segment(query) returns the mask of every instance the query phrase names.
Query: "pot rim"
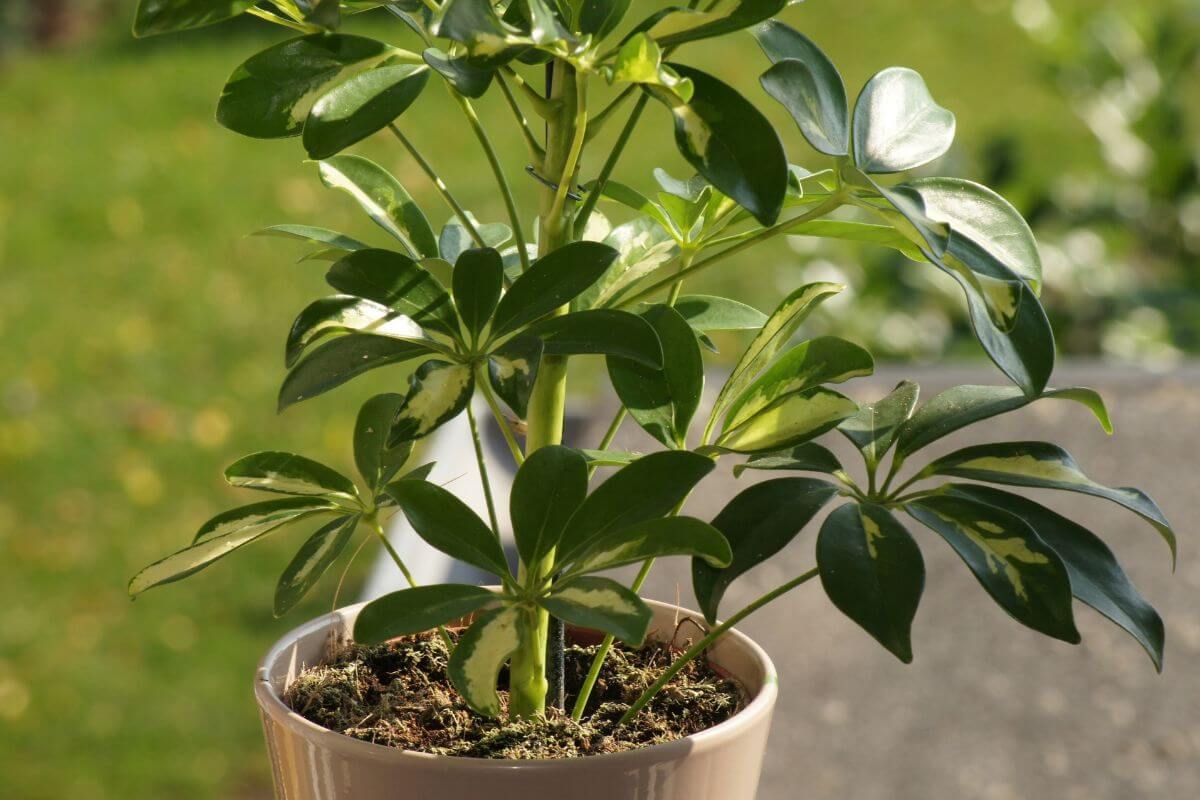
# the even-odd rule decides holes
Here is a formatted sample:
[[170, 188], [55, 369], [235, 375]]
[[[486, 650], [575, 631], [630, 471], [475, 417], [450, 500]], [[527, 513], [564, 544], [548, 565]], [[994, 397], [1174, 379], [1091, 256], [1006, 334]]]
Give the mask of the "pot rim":
[[[444, 755], [405, 750], [360, 740], [317, 725], [291, 710], [275, 690], [270, 679], [271, 666], [283, 658], [296, 640], [341, 624], [356, 615], [367, 603], [363, 602], [340, 608], [296, 627], [279, 639], [267, 652], [257, 667], [254, 692], [262, 712], [299, 735], [319, 741], [320, 745], [348, 757], [428, 767], [440, 763], [449, 768], [485, 772], [512, 770], [546, 770], [561, 769], [583, 760], [593, 763], [609, 762], [618, 770], [624, 762], [664, 762], [720, 747], [740, 735], [760, 717], [771, 714], [778, 694], [778, 674], [768, 654], [753, 640], [736, 629], [731, 629], [721, 636], [737, 642], [760, 664], [763, 672], [762, 686], [744, 707], [728, 719], [710, 728], [673, 741], [655, 744], [623, 752], [552, 759], [497, 759]], [[703, 619], [698, 613], [673, 604], [647, 599], [646, 604], [657, 609], [680, 612], [697, 619]]]

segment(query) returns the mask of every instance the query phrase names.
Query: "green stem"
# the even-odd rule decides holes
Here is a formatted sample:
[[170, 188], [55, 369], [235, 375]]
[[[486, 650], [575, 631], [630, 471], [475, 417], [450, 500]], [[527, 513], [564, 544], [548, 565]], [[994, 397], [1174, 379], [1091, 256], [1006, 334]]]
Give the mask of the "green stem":
[[[627, 409], [622, 405], [616, 413], [597, 448], [602, 451], [607, 449], [611, 445], [624, 421], [628, 414]], [[591, 464], [588, 469], [589, 480], [598, 468], [598, 464]]]
[[551, 120], [556, 116], [560, 105], [539, 93], [518, 73], [511, 67], [506, 66], [503, 71], [517, 86], [530, 102], [537, 114], [545, 120]]
[[524, 456], [512, 430], [499, 405], [490, 386], [487, 375], [483, 373], [485, 368], [481, 368], [477, 381], [494, 418], [503, 435], [518, 468], [524, 461]]
[[467, 230], [478, 247], [482, 248], [487, 246], [477, 227], [463, 207], [456, 200], [440, 176], [420, 153], [406, 136], [394, 124], [389, 123], [388, 127], [431, 181], [444, 200]]
[[468, 402], [466, 411], [472, 438], [483, 491], [492, 529], [498, 539], [501, 535], [490, 482], [480, 435], [476, 419], [470, 402]]
[[642, 694], [617, 722], [618, 726], [626, 724], [651, 701], [656, 694], [686, 665], [706, 650], [729, 629], [762, 607], [818, 575], [818, 569], [814, 568], [799, 577], [765, 594], [751, 603], [728, 619], [714, 627], [707, 635], [678, 657], [666, 671], [650, 686]]
[[523, 111], [517, 102], [507, 81], [504, 77], [504, 71], [496, 72], [497, 82], [506, 101], [514, 116], [521, 134], [532, 158], [538, 161], [544, 157], [544, 152], [541, 146], [536, 140]]
[[620, 157], [628, 143], [649, 99], [648, 95], [643, 94], [633, 108], [630, 115], [613, 146], [576, 219], [575, 232], [577, 236], [582, 235], [595, 208], [606, 184], [610, 178]]
[[[415, 580], [403, 560], [390, 542], [377, 517], [372, 513], [368, 518], [369, 523], [391, 558], [402, 574], [411, 589], [420, 586]], [[452, 652], [454, 647], [444, 626], [438, 626], [439, 633], [448, 651]]]
[[480, 120], [468, 98], [449, 87], [452, 95], [464, 113], [483, 149], [502, 195], [513, 231], [513, 235], [523, 270], [527, 270], [529, 266], [529, 258], [518, 209], [498, 156]]

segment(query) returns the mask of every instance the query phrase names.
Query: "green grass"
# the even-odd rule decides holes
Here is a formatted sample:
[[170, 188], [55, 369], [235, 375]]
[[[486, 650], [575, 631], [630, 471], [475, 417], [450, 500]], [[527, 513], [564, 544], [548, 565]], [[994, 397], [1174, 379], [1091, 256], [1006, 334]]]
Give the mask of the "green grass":
[[[329, 583], [287, 621], [270, 618], [271, 591], [298, 534], [262, 544], [186, 582], [129, 602], [123, 584], [139, 567], [184, 544], [202, 520], [246, 496], [223, 487], [219, 471], [236, 456], [258, 449], [288, 448], [349, 468], [348, 432], [358, 402], [401, 376], [381, 374], [276, 417], [273, 398], [282, 373], [282, 338], [296, 311], [323, 291], [320, 262], [292, 264], [301, 251], [277, 240], [246, 239], [246, 232], [281, 221], [316, 223], [384, 243], [345, 197], [321, 189], [297, 142], [259, 142], [239, 138], [213, 123], [212, 109], [223, 80], [238, 62], [279, 35], [256, 25], [140, 43], [117, 34], [77, 52], [16, 58], [0, 70], [0, 411], [0, 769], [5, 798], [230, 798], [267, 795], [269, 782], [250, 686], [254, 665], [267, 645], [285, 629], [328, 607]], [[919, 7], [859, 0], [812, 0], [787, 12], [834, 56], [854, 90], [875, 70], [897, 62], [923, 71], [940, 101], [959, 113], [961, 141], [971, 142], [1020, 118], [1025, 140], [1050, 162], [1091, 158], [1078, 124], [1037, 81], [1030, 46], [1003, 13], [985, 13], [963, 0], [930, 0]], [[467, 128], [435, 83], [405, 125], [463, 202], [485, 219], [500, 219], [503, 211]], [[742, 285], [758, 301], [795, 282], [801, 258], [782, 246], [743, 259], [735, 270], [704, 280], [708, 287]], [[664, 111], [652, 107], [642, 137], [622, 163], [623, 179], [645, 186], [656, 162], [682, 175]], [[751, 43], [744, 41], [684, 51], [692, 63], [717, 62], [723, 75], [751, 93], [762, 62]], [[494, 97], [481, 103], [523, 202], [534, 197], [519, 140]], [[392, 141], [381, 139], [358, 148], [391, 167], [438, 221], [448, 216], [420, 175]], [[788, 120], [771, 108], [798, 163], [815, 163]], [[970, 147], [956, 155], [955, 173], [971, 175]]]

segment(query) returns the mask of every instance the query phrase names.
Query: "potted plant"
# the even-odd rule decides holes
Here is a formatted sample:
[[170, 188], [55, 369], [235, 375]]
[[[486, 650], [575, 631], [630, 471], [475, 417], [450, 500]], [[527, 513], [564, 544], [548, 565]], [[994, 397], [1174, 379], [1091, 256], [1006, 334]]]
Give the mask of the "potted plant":
[[[1073, 598], [1091, 606], [1133, 635], [1162, 669], [1163, 625], [1097, 536], [1032, 499], [988, 484], [1076, 491], [1111, 501], [1146, 519], [1175, 551], [1174, 534], [1159, 508], [1139, 490], [1108, 488], [1088, 478], [1065, 450], [1046, 442], [981, 443], [929, 460], [922, 449], [954, 431], [1041, 400], [1075, 400], [1110, 428], [1104, 403], [1090, 388], [1050, 388], [1054, 341], [1039, 299], [1041, 264], [1031, 230], [1013, 207], [986, 187], [954, 177], [890, 178], [934, 161], [950, 148], [956, 123], [913, 70], [890, 67], [869, 80], [851, 105], [838, 70], [810, 38], [776, 19], [788, 0], [695, 0], [636, 19], [629, 0], [399, 0], [389, 3], [324, 0], [141, 0], [134, 32], [153, 35], [252, 13], [297, 34], [245, 61], [227, 82], [216, 113], [224, 127], [258, 138], [300, 137], [324, 184], [347, 192], [393, 241], [379, 248], [327, 229], [285, 224], [262, 232], [313, 243], [335, 293], [301, 310], [287, 338], [281, 410], [385, 365], [415, 364], [405, 390], [366, 399], [353, 432], [358, 482], [314, 460], [286, 452], [253, 453], [228, 468], [229, 483], [278, 495], [216, 516], [202, 527], [192, 545], [146, 568], [130, 582], [131, 594], [188, 576], [247, 544], [307, 520], [320, 522], [279, 578], [276, 614], [287, 612], [364, 532], [386, 548], [412, 587], [310, 622], [285, 637], [265, 658], [256, 686], [281, 797], [526, 797], [551, 789], [575, 798], [753, 798], [776, 689], [770, 659], [732, 627], [757, 609], [817, 577], [833, 604], [904, 662], [911, 661], [910, 629], [925, 582], [921, 552], [902, 519], [948, 542], [995, 601], [1021, 624], [1074, 644]], [[729, 298], [683, 294], [684, 283], [775, 236], [827, 237], [890, 247], [960, 285], [978, 341], [1008, 381], [952, 388], [919, 405], [915, 382], [866, 405], [831, 387], [874, 371], [872, 355], [851, 341], [828, 336], [790, 342], [808, 315], [843, 288], [826, 282], [797, 286], [769, 315]], [[414, 104], [431, 83], [442, 83], [460, 108], [509, 213], [507, 223], [482, 223], [466, 210], [404, 131], [423, 124]], [[810, 170], [791, 165], [776, 130], [751, 100], [698, 67], [668, 59], [689, 42], [749, 32], [765, 54], [762, 88], [791, 114], [809, 147]], [[420, 440], [459, 414], [467, 414], [489, 509], [485, 521], [408, 461]], [[594, 449], [562, 442], [568, 361], [587, 354], [602, 356], [622, 409]], [[697, 174], [681, 181], [657, 169], [654, 197], [612, 178], [645, 109], [653, 104], [672, 115], [678, 149]], [[529, 230], [473, 101], [490, 90], [501, 94], [529, 150], [529, 175], [542, 184], [535, 228]], [[496, 576], [495, 586], [416, 585], [384, 534], [383, 522], [401, 512], [429, 545]], [[724, 591], [741, 574], [772, 557], [823, 512], [812, 568], [741, 609], [721, 609]], [[519, 565], [509, 568], [470, 400], [484, 398], [518, 466], [509, 502]], [[380, 131], [391, 135], [433, 184], [454, 218], [437, 233], [404, 187], [381, 166], [344, 150]], [[688, 495], [728, 457], [745, 458], [732, 469], [783, 473], [740, 491], [711, 522], [682, 514]], [[641, 598], [637, 592], [657, 557], [690, 556], [699, 614]], [[702, 425], [693, 425], [704, 386], [703, 353], [713, 331], [744, 331], [747, 343]], [[424, 42], [421, 54], [337, 29], [351, 14], [383, 7]], [[663, 445], [648, 455], [610, 449], [627, 416]], [[816, 439], [837, 433], [856, 445], [864, 464], [852, 471]], [[620, 124], [615, 146], [598, 162], [589, 148], [598, 130]], [[631, 588], [597, 573], [628, 563], [643, 565]], [[614, 227], [596, 208], [603, 198], [628, 218]], [[366, 692], [375, 704], [361, 721], [345, 720]], [[649, 736], [638, 722], [652, 712], [661, 729]], [[590, 478], [599, 467], [616, 470], [589, 492]], [[700, 698], [724, 697], [702, 720]], [[599, 108], [592, 97], [611, 85], [615, 96]]]

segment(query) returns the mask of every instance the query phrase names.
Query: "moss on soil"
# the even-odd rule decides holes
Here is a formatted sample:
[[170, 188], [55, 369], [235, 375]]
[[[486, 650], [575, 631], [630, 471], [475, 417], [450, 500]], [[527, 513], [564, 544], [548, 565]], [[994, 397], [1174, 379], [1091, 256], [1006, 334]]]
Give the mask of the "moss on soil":
[[[675, 652], [657, 643], [635, 650], [614, 644], [592, 695], [588, 714], [580, 724], [556, 709], [549, 710], [545, 719], [525, 720], [489, 719], [471, 712], [446, 678], [447, 650], [439, 637], [424, 635], [373, 647], [345, 646], [325, 665], [307, 669], [287, 689], [284, 700], [293, 710], [314, 723], [355, 738], [387, 746], [436, 754], [484, 758], [551, 759], [619, 752], [682, 738], [725, 721], [742, 707], [743, 697], [738, 685], [718, 674], [700, 658], [681, 671], [631, 724], [618, 728], [614, 725], [625, 710], [673, 659]], [[572, 645], [566, 650], [567, 709], [571, 707], [596, 647]]]

